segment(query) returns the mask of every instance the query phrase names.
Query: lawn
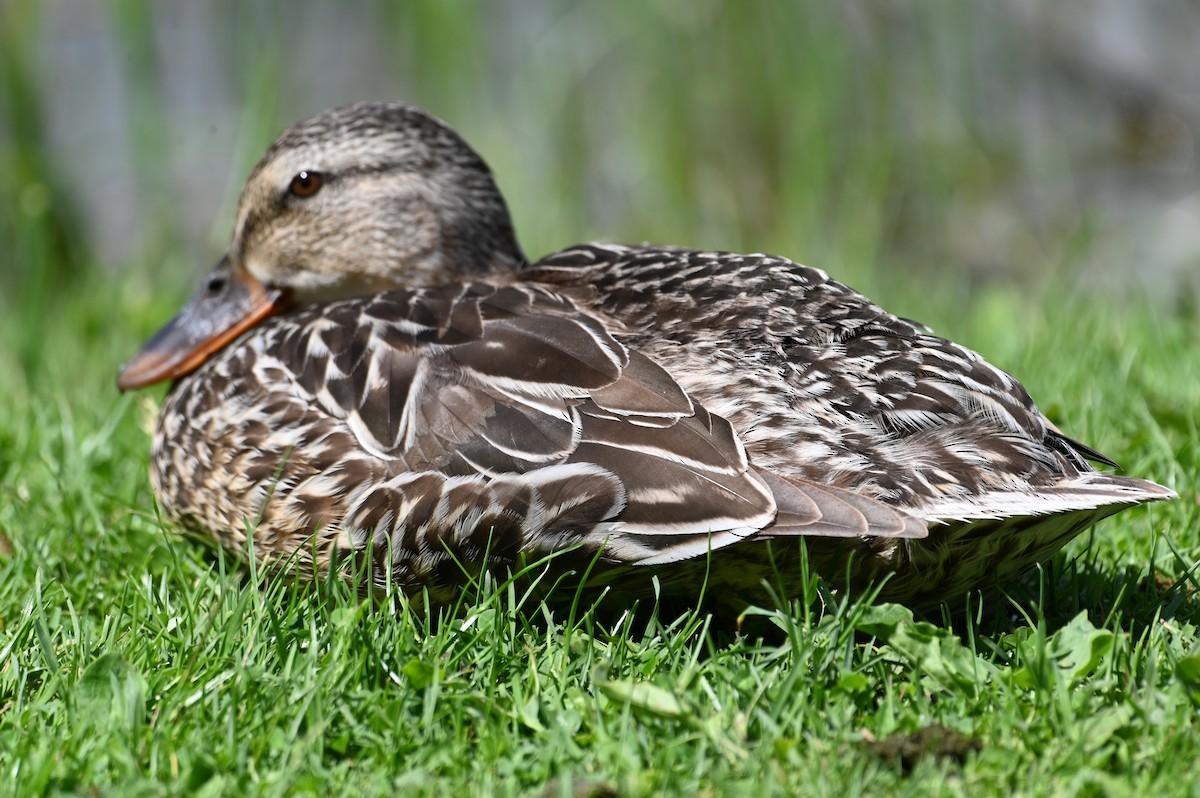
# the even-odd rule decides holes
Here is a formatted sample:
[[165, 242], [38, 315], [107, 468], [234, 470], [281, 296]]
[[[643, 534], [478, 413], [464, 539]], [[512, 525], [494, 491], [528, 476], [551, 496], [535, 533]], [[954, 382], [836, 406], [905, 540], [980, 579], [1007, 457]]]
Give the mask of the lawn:
[[[674, 92], [708, 65], [706, 36], [723, 35], [745, 54], [763, 31], [719, 3], [721, 15], [705, 29], [652, 28], [596, 69], [596, 86], [549, 75], [539, 87], [564, 103], [526, 126], [563, 139], [559, 150], [521, 149], [512, 123], [476, 124], [473, 139], [492, 158], [532, 255], [586, 235], [768, 250], [826, 267], [901, 315], [921, 319], [1019, 377], [1057, 425], [1140, 475], [1174, 487], [1180, 499], [1113, 517], [990, 604], [961, 598], [931, 618], [812, 585], [807, 595], [753, 619], [765, 637], [712, 628], [707, 617], [654, 612], [598, 621], [589, 607], [552, 613], [505, 584], [479, 586], [452, 621], [437, 625], [361, 603], [339, 584], [316, 589], [261, 579], [241, 563], [160, 523], [148, 484], [149, 426], [163, 390], [121, 396], [114, 387], [116, 368], [181, 303], [200, 268], [174, 233], [173, 208], [146, 214], [147, 239], [123, 270], [95, 255], [59, 184], [9, 36], [1, 69], [8, 134], [0, 178], [0, 233], [17, 266], [0, 277], [0, 792], [22, 795], [719, 795], [1198, 795], [1194, 764], [1200, 760], [1200, 517], [1199, 308], [1192, 288], [1158, 297], [1080, 289], [1072, 277], [1096, 252], [1092, 218], [1043, 235], [1039, 254], [1006, 279], [961, 271], [912, 231], [943, 229], [960, 194], [998, 192], [1005, 162], [974, 139], [890, 137], [866, 126], [839, 133], [866, 106], [883, 118], [904, 104], [881, 89], [844, 108], [844, 94], [813, 80], [796, 107], [771, 104], [796, 64], [844, 66], [854, 60], [844, 44], [815, 22], [798, 47], [739, 77], [718, 64], [701, 101]], [[587, 166], [609, 153], [582, 122], [608, 116], [579, 107], [587, 91], [602, 97], [604, 69], [641, 69], [662, 83], [631, 99], [629, 152], [645, 180], [595, 194]], [[250, 90], [238, 152], [257, 152], [294, 113], [253, 102], [274, 92], [268, 68]], [[123, 41], [146, 42], [133, 3], [113, 3]], [[710, 131], [696, 123], [727, 94], [742, 104]], [[453, 95], [447, 72], [415, 87], [416, 99]], [[153, 155], [172, 146], [150, 123], [142, 132]], [[691, 50], [659, 49], [659, 34]], [[466, 93], [438, 111], [470, 106]], [[134, 111], [161, 113], [151, 97]]]

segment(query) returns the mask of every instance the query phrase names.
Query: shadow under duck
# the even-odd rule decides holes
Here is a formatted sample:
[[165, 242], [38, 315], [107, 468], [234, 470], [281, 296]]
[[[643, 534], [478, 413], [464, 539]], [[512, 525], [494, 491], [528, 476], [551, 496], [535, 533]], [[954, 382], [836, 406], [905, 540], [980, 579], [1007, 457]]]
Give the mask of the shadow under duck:
[[631, 596], [650, 596], [656, 576], [663, 596], [735, 609], [801, 589], [800, 538], [811, 569], [840, 587], [862, 588], [885, 579], [881, 598], [926, 606], [1012, 578], [1048, 558], [1081, 531], [1123, 508], [1175, 495], [1154, 482], [1097, 472], [1087, 461], [1112, 462], [1053, 428], [1018, 382], [977, 355], [881, 308], [818, 270], [782, 258], [656, 246], [580, 245], [528, 264], [516, 238], [507, 208], [485, 162], [448, 126], [410, 105], [369, 102], [324, 112], [285, 131], [253, 170], [241, 195], [231, 247], [182, 311], [123, 368], [118, 383], [123, 391], [174, 378], [157, 422], [150, 468], [154, 492], [167, 518], [264, 564], [311, 578], [365, 567], [371, 580], [441, 604], [454, 600], [470, 572], [511, 569], [549, 555], [552, 575], [588, 573], [588, 583]]

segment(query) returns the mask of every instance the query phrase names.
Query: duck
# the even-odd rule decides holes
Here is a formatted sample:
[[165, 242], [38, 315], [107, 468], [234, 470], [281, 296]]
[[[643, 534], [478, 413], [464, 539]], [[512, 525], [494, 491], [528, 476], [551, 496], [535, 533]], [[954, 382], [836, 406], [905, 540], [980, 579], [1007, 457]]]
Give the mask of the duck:
[[734, 609], [794, 599], [818, 576], [837, 591], [926, 608], [1015, 580], [1099, 521], [1122, 510], [1176, 495], [1158, 483], [1098, 470], [1115, 463], [1052, 425], [1017, 380], [971, 351], [885, 309], [820, 270], [781, 257], [652, 245], [580, 244], [530, 262], [521, 249], [508, 208], [487, 164], [450, 126], [408, 103], [366, 102], [318, 113], [283, 132], [251, 171], [238, 203], [231, 245], [185, 306], [119, 371], [122, 392], [170, 380], [153, 435], [149, 477], [162, 514], [176, 525], [291, 579], [349, 578], [423, 610], [450, 607], [482, 573], [537, 574], [534, 584]]

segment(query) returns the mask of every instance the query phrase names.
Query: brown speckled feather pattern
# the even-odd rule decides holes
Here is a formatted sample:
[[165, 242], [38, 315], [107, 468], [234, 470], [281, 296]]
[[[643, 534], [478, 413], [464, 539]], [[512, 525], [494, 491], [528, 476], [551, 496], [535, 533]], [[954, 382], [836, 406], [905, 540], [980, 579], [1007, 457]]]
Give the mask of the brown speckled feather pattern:
[[502, 566], [571, 549], [573, 565], [600, 554], [599, 579], [609, 565], [635, 565], [644, 570], [715, 552], [785, 522], [789, 534], [841, 537], [922, 535], [924, 525], [882, 503], [804, 480], [788, 481], [751, 467], [732, 425], [694, 401], [665, 370], [612, 336], [601, 321], [539, 285], [494, 286], [480, 283], [398, 292], [320, 306], [271, 320], [213, 358], [171, 392], [163, 409], [153, 457], [153, 482], [166, 512], [193, 529], [215, 531], [229, 547], [241, 547], [247, 527], [255, 530], [255, 550], [265, 562], [287, 561], [302, 571], [323, 573], [331, 562], [357, 557], [408, 590], [461, 583], [463, 566]]
[[[1173, 492], [1149, 481], [1095, 472], [1088, 459], [1113, 464], [1097, 452], [1062, 435], [1042, 415], [1020, 383], [967, 348], [933, 335], [919, 324], [894, 316], [819, 270], [774, 256], [697, 251], [673, 247], [583, 244], [543, 258], [521, 276], [547, 284], [622, 322], [617, 337], [678, 375], [681, 386], [713, 412], [728, 418], [742, 439], [752, 462], [777, 474], [836, 486], [899, 508], [928, 522], [929, 536], [899, 541], [867, 540], [855, 549], [851, 580], [860, 585], [888, 576], [882, 597], [927, 605], [1014, 577], [1047, 558], [1095, 522], [1135, 504], [1173, 496]], [[839, 583], [844, 578], [847, 549], [842, 542], [808, 540], [809, 556], [819, 572]], [[748, 567], [731, 551], [716, 562], [735, 582]]]
[[892, 315], [820, 271], [781, 258], [648, 247], [586, 245], [549, 256], [526, 273], [526, 279], [545, 281], [564, 292], [581, 291], [592, 305], [625, 325], [620, 338], [677, 375], [683, 387], [735, 425], [757, 465], [835, 485], [910, 508], [935, 507], [948, 497], [985, 502], [990, 491], [1030, 491], [1091, 471], [1082, 448], [1052, 431], [1021, 385], [972, 351], [930, 334], [918, 325]]
[[927, 605], [1013, 577], [1045, 559], [1095, 521], [1130, 506], [1174, 495], [1152, 482], [1097, 472], [1088, 462], [1112, 463], [1053, 428], [1017, 381], [970, 351], [891, 314], [819, 271], [782, 258], [651, 246], [581, 245], [527, 264], [504, 201], [484, 161], [449, 127], [414, 107], [395, 103], [363, 103], [324, 112], [284, 132], [254, 169], [241, 196], [230, 248], [184, 309], [121, 372], [123, 390], [177, 377], [159, 417], [151, 465], [154, 491], [167, 516], [239, 553], [252, 541], [255, 558], [294, 574], [339, 575], [353, 568], [412, 597], [427, 589], [434, 606], [454, 600], [465, 580], [487, 567], [503, 572], [552, 555], [546, 585], [563, 578], [633, 596], [662, 595], [733, 610], [795, 594], [807, 576], [799, 556], [804, 542], [811, 569], [841, 589], [885, 581], [883, 597]]
[[[469, 284], [389, 293], [301, 310], [260, 325], [175, 387], [163, 410], [153, 458], [153, 481], [167, 513], [238, 548], [248, 527], [255, 530], [255, 550], [265, 562], [286, 561], [302, 572], [325, 572], [332, 563], [356, 559], [411, 593], [428, 586], [437, 601], [450, 601], [466, 572], [567, 551], [559, 565], [582, 570], [599, 554], [590, 579], [632, 593], [646, 593], [655, 574], [668, 594], [693, 595], [705, 580], [722, 601], [767, 600], [760, 583], [776, 570], [799, 580], [796, 545], [778, 541], [770, 553], [759, 541], [805, 535], [815, 570], [839, 582], [849, 557], [858, 584], [893, 573], [885, 596], [929, 602], [1029, 568], [1097, 519], [1145, 498], [1144, 482], [1094, 473], [1074, 444], [1050, 430], [1017, 382], [968, 351], [881, 310], [819, 272], [777, 258], [596, 245], [565, 251], [532, 266], [515, 285]], [[1031, 509], [1011, 519], [1017, 500]]]

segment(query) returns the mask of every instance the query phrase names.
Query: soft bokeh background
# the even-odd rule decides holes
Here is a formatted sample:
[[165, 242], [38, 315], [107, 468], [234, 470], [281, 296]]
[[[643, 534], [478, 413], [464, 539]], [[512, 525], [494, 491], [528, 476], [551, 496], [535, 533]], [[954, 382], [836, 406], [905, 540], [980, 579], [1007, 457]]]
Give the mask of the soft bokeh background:
[[542, 3], [523, 0], [496, 2], [153, 2], [149, 0], [4, 0], [0, 8], [0, 236], [7, 262], [0, 281], [7, 303], [47, 303], [78, 274], [95, 269], [175, 300], [225, 245], [237, 189], [265, 145], [288, 123], [327, 107], [368, 98], [399, 98], [422, 105], [456, 126], [493, 165], [532, 256], [587, 238], [661, 241], [729, 249], [768, 250], [824, 267], [855, 284], [967, 284], [1002, 279], [1035, 291], [1048, 277], [1086, 290], [1143, 291], [1169, 298], [1193, 283], [1200, 260], [1200, 203], [1196, 133], [1200, 120], [1200, 8], [1188, 2], [1093, 2], [895, 3], [866, 0], [756, 4], [719, 0]]

